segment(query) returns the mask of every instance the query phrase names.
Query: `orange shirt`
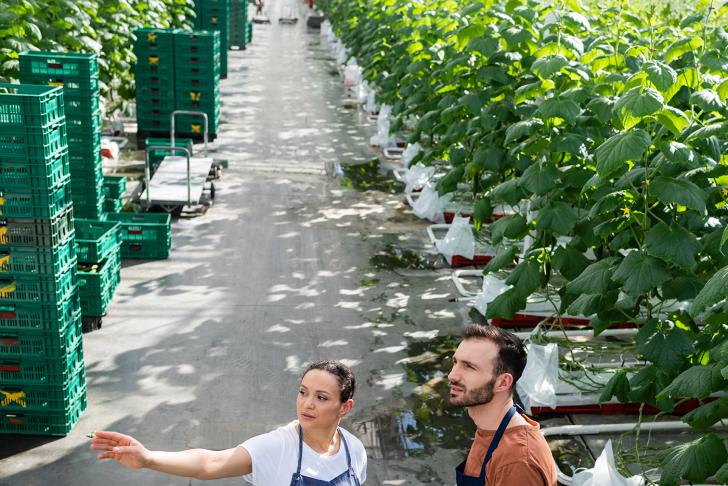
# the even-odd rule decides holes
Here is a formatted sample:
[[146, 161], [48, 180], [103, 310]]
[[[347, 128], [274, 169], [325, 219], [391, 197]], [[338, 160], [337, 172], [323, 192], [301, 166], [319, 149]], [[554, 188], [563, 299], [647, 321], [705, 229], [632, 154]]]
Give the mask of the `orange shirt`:
[[[488, 486], [557, 486], [557, 472], [553, 457], [547, 442], [540, 432], [538, 423], [523, 415], [530, 425], [521, 425], [507, 428], [498, 446], [494, 452], [486, 468], [486, 478]], [[494, 435], [496, 431], [478, 429], [466, 462], [464, 471], [467, 476], [478, 477], [486, 454]]]

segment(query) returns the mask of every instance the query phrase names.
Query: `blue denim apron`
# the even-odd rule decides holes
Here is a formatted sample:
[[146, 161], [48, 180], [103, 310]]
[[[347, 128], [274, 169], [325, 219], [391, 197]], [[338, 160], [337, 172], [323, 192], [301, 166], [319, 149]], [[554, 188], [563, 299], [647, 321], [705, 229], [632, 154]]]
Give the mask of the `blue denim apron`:
[[479, 477], [466, 476], [464, 471], [467, 459], [460, 464], [456, 469], [456, 482], [457, 486], [484, 486], [486, 483], [486, 467], [498, 445], [508, 425], [512, 418], [518, 411], [517, 406], [511, 407], [502, 420], [491, 442], [484, 459]]
[[325, 481], [301, 475], [302, 451], [303, 445], [302, 430], [300, 424], [298, 428], [299, 438], [299, 446], [297, 471], [293, 474], [290, 486], [360, 486], [359, 481], [355, 474], [351, 465], [351, 460], [347, 442], [340, 428], [338, 429], [339, 435], [345, 449], [347, 461], [347, 470], [335, 478], [330, 481]]

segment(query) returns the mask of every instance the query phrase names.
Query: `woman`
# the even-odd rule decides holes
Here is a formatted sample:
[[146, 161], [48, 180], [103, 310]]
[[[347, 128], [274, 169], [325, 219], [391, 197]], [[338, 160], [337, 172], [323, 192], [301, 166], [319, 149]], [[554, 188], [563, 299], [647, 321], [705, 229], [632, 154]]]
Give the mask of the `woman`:
[[90, 448], [101, 452], [99, 459], [113, 459], [130, 468], [146, 468], [169, 474], [204, 480], [243, 476], [249, 483], [259, 486], [360, 486], [366, 479], [366, 455], [362, 442], [339, 426], [340, 420], [352, 410], [354, 403], [355, 379], [350, 369], [340, 362], [324, 359], [308, 366], [301, 379], [296, 404], [298, 420], [271, 432], [251, 438], [237, 447], [220, 451], [193, 449], [180, 452], [149, 451], [140, 443], [131, 437], [114, 432], [95, 432]]

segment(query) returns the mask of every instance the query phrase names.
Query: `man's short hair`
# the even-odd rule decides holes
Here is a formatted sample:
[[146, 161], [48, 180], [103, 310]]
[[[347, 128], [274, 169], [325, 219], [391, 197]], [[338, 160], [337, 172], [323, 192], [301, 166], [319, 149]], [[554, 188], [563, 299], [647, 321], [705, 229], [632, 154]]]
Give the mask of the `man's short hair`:
[[495, 326], [486, 326], [475, 324], [470, 324], [463, 329], [462, 334], [463, 340], [474, 339], [484, 339], [493, 342], [499, 348], [499, 353], [494, 363], [494, 375], [497, 376], [504, 373], [508, 373], [512, 375], [514, 380], [511, 391], [515, 391], [515, 384], [521, 376], [526, 365], [527, 359], [527, 350], [522, 340], [512, 333]]

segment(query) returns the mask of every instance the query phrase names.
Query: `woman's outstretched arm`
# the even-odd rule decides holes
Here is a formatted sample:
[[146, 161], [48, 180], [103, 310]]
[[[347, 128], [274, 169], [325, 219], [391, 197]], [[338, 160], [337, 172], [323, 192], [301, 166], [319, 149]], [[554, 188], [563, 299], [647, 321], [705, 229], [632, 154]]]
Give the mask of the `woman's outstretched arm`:
[[113, 459], [130, 468], [145, 468], [173, 475], [205, 480], [232, 477], [239, 477], [252, 472], [252, 460], [248, 451], [241, 447], [237, 447], [220, 451], [215, 451], [203, 449], [193, 449], [177, 452], [149, 451], [141, 443], [129, 436], [115, 432], [101, 431], [95, 433], [91, 443], [91, 449], [102, 452], [97, 459]]

